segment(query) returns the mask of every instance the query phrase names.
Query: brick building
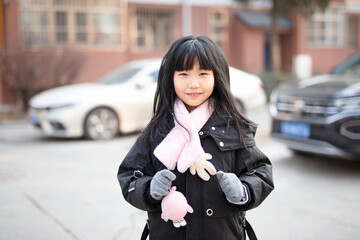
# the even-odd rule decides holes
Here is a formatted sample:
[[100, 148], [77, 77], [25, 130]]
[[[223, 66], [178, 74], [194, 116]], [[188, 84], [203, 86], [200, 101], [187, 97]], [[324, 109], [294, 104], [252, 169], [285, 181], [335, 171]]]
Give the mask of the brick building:
[[[265, 71], [269, 63], [269, 49], [268, 32], [270, 27], [269, 0], [252, 1], [250, 6], [239, 6], [231, 0], [209, 0], [205, 1], [195, 0], [82, 0], [2, 0], [0, 8], [0, 48], [11, 48], [20, 45], [38, 52], [49, 45], [58, 48], [69, 47], [85, 56], [84, 65], [75, 82], [94, 82], [113, 69], [129, 61], [144, 58], [162, 57], [172, 42], [183, 35], [207, 35], [219, 44], [231, 65], [252, 73], [259, 74]], [[306, 19], [296, 14], [287, 17], [277, 16], [282, 71], [291, 73], [295, 56], [305, 55], [311, 58], [311, 71], [317, 73], [325, 73], [360, 49], [360, 0], [333, 0], [326, 12], [317, 12], [310, 18]], [[0, 78], [0, 105], [14, 104], [15, 100], [14, 95]]]

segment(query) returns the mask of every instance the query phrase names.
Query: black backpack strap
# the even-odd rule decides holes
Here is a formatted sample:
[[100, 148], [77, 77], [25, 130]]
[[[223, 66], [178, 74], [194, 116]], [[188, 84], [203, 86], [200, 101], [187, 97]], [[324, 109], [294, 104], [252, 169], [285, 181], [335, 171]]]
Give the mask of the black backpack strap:
[[250, 240], [257, 240], [256, 234], [255, 233], [252, 227], [248, 221], [247, 220], [245, 216], [246, 214], [247, 213], [243, 212], [241, 214], [241, 223], [243, 226], [247, 235], [248, 235], [249, 239]]
[[247, 234], [249, 238], [249, 240], [257, 240], [256, 234], [255, 233], [252, 227], [249, 222], [245, 219], [245, 225], [244, 227]]
[[144, 228], [141, 236], [141, 240], [146, 240], [148, 235], [149, 235], [149, 220], [147, 220], [147, 222]]

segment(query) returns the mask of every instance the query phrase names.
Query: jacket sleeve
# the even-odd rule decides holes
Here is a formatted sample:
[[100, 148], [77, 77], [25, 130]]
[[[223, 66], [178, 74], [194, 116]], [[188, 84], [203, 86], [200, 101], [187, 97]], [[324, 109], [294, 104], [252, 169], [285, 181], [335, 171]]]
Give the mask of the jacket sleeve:
[[256, 146], [252, 146], [244, 149], [239, 150], [237, 154], [237, 162], [236, 166], [239, 178], [241, 181], [247, 188], [249, 192], [250, 198], [248, 203], [240, 208], [245, 211], [259, 206], [262, 202], [270, 193], [274, 188], [273, 178], [272, 173], [272, 165], [270, 161], [265, 154], [260, 151]]
[[150, 183], [155, 172], [151, 164], [151, 149], [140, 142], [141, 141], [136, 141], [120, 165], [117, 176], [119, 182], [121, 187], [123, 196], [124, 196], [125, 200], [135, 207], [147, 211], [155, 211], [159, 210], [160, 206], [158, 201], [154, 200], [150, 195], [149, 191]]

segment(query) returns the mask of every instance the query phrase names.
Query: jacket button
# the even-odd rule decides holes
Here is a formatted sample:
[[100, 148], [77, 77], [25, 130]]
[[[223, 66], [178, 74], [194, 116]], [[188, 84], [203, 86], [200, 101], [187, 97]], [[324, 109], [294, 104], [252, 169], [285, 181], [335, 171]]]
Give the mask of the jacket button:
[[206, 210], [206, 214], [209, 216], [212, 216], [213, 214], [213, 210], [210, 208]]
[[224, 143], [223, 142], [219, 142], [219, 144], [222, 148], [224, 145]]
[[201, 136], [204, 134], [203, 131], [200, 131], [199, 134]]
[[217, 128], [213, 127], [210, 129], [214, 130]]

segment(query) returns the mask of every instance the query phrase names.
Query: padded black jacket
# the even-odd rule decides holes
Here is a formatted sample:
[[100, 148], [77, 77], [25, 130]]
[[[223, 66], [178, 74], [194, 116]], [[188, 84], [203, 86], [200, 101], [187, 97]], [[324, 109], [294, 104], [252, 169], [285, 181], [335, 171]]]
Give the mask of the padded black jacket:
[[185, 195], [189, 204], [194, 209], [194, 213], [185, 215], [187, 223], [186, 227], [175, 228], [171, 221], [166, 222], [160, 217], [161, 213], [160, 201], [156, 201], [150, 197], [149, 188], [153, 175], [158, 171], [167, 168], [152, 154], [155, 148], [163, 139], [158, 139], [154, 142], [144, 142], [137, 140], [121, 164], [117, 176], [125, 199], [135, 207], [148, 212], [150, 231], [150, 240], [161, 240], [165, 239], [178, 240], [234, 240], [245, 239], [243, 220], [244, 212], [258, 206], [269, 194], [274, 188], [272, 176], [272, 166], [269, 160], [255, 145], [254, 137], [256, 128], [249, 126], [244, 127], [240, 136], [234, 121], [231, 117], [220, 117], [213, 114], [199, 132], [202, 146], [205, 152], [212, 155], [211, 162], [218, 171], [231, 172], [236, 174], [249, 191], [250, 199], [246, 205], [236, 205], [228, 202], [220, 187], [216, 176], [211, 176], [210, 181], [204, 181], [196, 175], [192, 176], [188, 170], [182, 174], [176, 170], [172, 171], [178, 176], [172, 185]]

